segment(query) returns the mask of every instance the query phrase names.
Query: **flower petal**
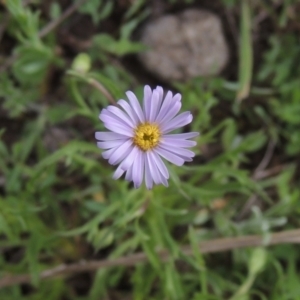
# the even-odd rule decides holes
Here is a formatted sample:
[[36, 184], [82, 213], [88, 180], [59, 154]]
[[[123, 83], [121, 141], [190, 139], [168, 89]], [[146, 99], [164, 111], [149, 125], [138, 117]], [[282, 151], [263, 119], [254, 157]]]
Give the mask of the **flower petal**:
[[120, 165], [123, 170], [126, 171], [131, 167], [138, 152], [141, 151], [137, 146], [134, 146], [132, 149], [132, 150], [124, 160], [122, 161]]
[[185, 159], [186, 158], [194, 157], [195, 155], [195, 153], [187, 149], [178, 147], [171, 147], [163, 145], [163, 143], [158, 146], [165, 150], [173, 153]]
[[155, 122], [157, 122], [159, 123], [160, 121], [165, 115], [169, 109], [170, 109], [173, 97], [173, 95], [171, 91], [168, 91], [166, 96], [163, 102], [159, 112], [155, 120]]
[[115, 106], [110, 105], [110, 106], [107, 107], [107, 110], [125, 122], [128, 126], [132, 127], [136, 126], [135, 125], [131, 119], [130, 119], [128, 115], [123, 112], [122, 110]]
[[133, 164], [127, 171], [125, 176], [125, 180], [130, 181], [132, 181], [132, 176], [133, 168]]
[[120, 105], [129, 116], [133, 122], [134, 125], [136, 126], [139, 122], [138, 116], [137, 115], [130, 105], [124, 100], [122, 99], [118, 101], [117, 104]]
[[167, 138], [163, 137], [160, 144], [165, 146], [165, 148], [168, 147], [173, 148], [171, 147], [176, 147], [187, 148], [196, 146], [197, 142], [189, 140], [179, 139]]
[[118, 167], [114, 173], [112, 178], [116, 180], [117, 179], [118, 179], [122, 176], [125, 171], [120, 167], [122, 166], [118, 166]]
[[[152, 107], [152, 112], [151, 121], [153, 122], [156, 120], [157, 116], [160, 111], [162, 103], [163, 97], [163, 88], [159, 86], [157, 86], [156, 89], [154, 89], [152, 96], [152, 106], [155, 105], [155, 107]], [[153, 100], [154, 91], [157, 95]], [[150, 120], [150, 116], [149, 114], [148, 120]]]
[[98, 140], [105, 141], [121, 139], [123, 139], [127, 138], [127, 137], [121, 134], [120, 134], [113, 132], [96, 132], [95, 134], [95, 138]]
[[154, 150], [155, 152], [170, 162], [178, 166], [182, 166], [184, 163], [184, 159], [170, 152], [165, 150], [160, 147], [156, 147]]
[[106, 109], [103, 109], [99, 117], [104, 123], [104, 125], [107, 124], [114, 124], [123, 127], [128, 130], [131, 130], [132, 128], [133, 127], [129, 125], [123, 120], [113, 114]]
[[165, 135], [162, 137], [166, 138], [181, 139], [188, 139], [193, 138], [199, 135], [199, 132], [188, 132], [190, 133], [186, 133], [172, 134]]
[[111, 155], [108, 161], [110, 164], [114, 165], [119, 163], [127, 157], [132, 150], [133, 147], [132, 146], [133, 143], [131, 139], [126, 140], [123, 144], [116, 148], [114, 152]]
[[136, 188], [140, 187], [141, 184], [143, 180], [144, 168], [144, 158], [145, 156], [143, 152], [141, 151], [140, 150], [137, 154], [133, 164], [132, 171], [132, 180], [134, 184], [135, 189]]
[[163, 124], [168, 122], [176, 116], [180, 110], [182, 105], [181, 102], [182, 101], [179, 101], [175, 103], [174, 104], [165, 115], [160, 122], [160, 124]]
[[157, 86], [155, 90], [157, 90], [157, 91], [159, 95], [158, 104], [157, 102], [158, 112], [159, 112], [161, 107], [164, 94], [163, 92], [163, 88], [161, 86]]
[[144, 88], [143, 108], [146, 121], [147, 120], [149, 120], [151, 106], [152, 92], [151, 88], [147, 85]]
[[[149, 160], [148, 160], [149, 162], [150, 172], [153, 180], [155, 184], [162, 184], [166, 186], [168, 186], [168, 182], [166, 178], [163, 176], [158, 167], [154, 159], [153, 159], [154, 157], [152, 152], [147, 152]], [[157, 153], [156, 155], [158, 156]]]
[[129, 91], [127, 91], [126, 94], [130, 102], [131, 106], [136, 113], [138, 117], [140, 122], [145, 122], [145, 119], [144, 114], [142, 110], [139, 102], [137, 98], [133, 92]]
[[168, 180], [164, 177], [163, 176], [159, 171], [160, 181], [164, 186], [168, 187]]
[[150, 152], [151, 159], [154, 161], [158, 169], [164, 178], [168, 179], [169, 177], [169, 173], [167, 168], [162, 160], [159, 155], [155, 152]]
[[188, 124], [192, 121], [193, 118], [190, 112], [185, 112], [180, 114], [170, 121], [170, 122], [162, 124], [161, 127], [163, 133], [167, 133], [176, 129], [184, 126]]
[[150, 152], [146, 152], [146, 154], [150, 171], [152, 179], [153, 180], [155, 184], [160, 184], [161, 182], [159, 172], [155, 163], [152, 159], [150, 155]]
[[116, 149], [114, 148], [112, 148], [103, 152], [102, 153], [102, 157], [105, 159], [109, 159], [109, 158]]
[[97, 141], [97, 146], [102, 149], [108, 149], [118, 147], [124, 143], [124, 140], [116, 140], [112, 141], [98, 142]]
[[159, 123], [165, 116], [173, 106], [176, 102], [180, 102], [181, 100], [181, 95], [179, 94], [177, 94], [173, 97], [172, 93], [169, 91], [166, 96], [161, 107], [160, 111], [157, 116], [155, 121]]
[[151, 175], [149, 163], [147, 157], [145, 157], [145, 181], [146, 187], [148, 190], [152, 189], [153, 185], [153, 182], [152, 175]]
[[159, 94], [157, 90], [154, 90], [152, 95], [150, 109], [149, 121], [152, 122], [154, 122], [156, 118], [158, 110]]
[[122, 126], [112, 123], [104, 123], [104, 126], [109, 130], [113, 131], [113, 132], [121, 134], [126, 136], [127, 137], [132, 137], [134, 136], [133, 129], [127, 130], [129, 129], [124, 128], [124, 126]]

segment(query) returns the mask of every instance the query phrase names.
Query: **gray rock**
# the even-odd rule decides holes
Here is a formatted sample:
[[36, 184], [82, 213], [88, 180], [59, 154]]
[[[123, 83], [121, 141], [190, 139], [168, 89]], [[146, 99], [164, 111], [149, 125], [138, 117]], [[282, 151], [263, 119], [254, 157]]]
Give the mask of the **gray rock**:
[[166, 15], [150, 22], [145, 26], [142, 32], [141, 41], [150, 48], [139, 55], [140, 60], [149, 71], [166, 80], [177, 80], [184, 81], [190, 78], [198, 76], [209, 76], [219, 74], [228, 61], [229, 55], [229, 51], [222, 29], [222, 24], [218, 16], [208, 11], [202, 10], [188, 9], [176, 15]]

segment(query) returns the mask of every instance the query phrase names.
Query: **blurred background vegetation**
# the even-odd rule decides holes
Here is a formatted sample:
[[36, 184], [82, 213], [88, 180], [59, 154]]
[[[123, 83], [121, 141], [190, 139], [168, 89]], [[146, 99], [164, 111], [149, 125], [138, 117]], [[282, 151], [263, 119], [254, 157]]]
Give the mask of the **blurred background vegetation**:
[[[0, 0], [0, 300], [26, 299], [47, 300], [64, 299], [151, 300], [252, 299], [291, 300], [300, 299], [300, 253], [298, 244], [300, 238], [300, 186], [299, 182], [300, 122], [300, 0], [197, 0], [117, 0], [77, 0]], [[105, 129], [98, 119], [100, 109], [123, 97], [129, 88], [141, 97], [144, 84], [157, 85], [183, 94], [183, 109], [193, 111], [194, 121], [187, 130], [200, 132], [194, 161], [182, 167], [170, 166], [171, 177], [169, 189], [158, 185], [151, 192], [143, 188], [136, 190], [125, 180], [112, 181], [113, 167], [103, 160], [94, 140], [94, 131]], [[168, 14], [176, 15], [186, 9], [209, 11], [219, 18], [228, 49], [228, 62], [218, 74], [207, 76], [193, 76], [184, 80], [168, 80], [146, 69], [140, 55], [151, 49], [141, 41], [142, 29], [150, 22]], [[273, 232], [283, 232], [279, 240]], [[253, 241], [248, 235], [259, 235]], [[201, 33], [210, 39], [210, 33]]]

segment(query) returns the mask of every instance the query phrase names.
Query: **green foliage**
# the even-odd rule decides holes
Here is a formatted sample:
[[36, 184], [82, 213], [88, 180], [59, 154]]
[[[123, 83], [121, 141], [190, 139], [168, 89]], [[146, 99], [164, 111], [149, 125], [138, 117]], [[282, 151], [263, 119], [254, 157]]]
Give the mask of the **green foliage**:
[[90, 1], [86, 1], [82, 6], [81, 5], [79, 10], [81, 13], [88, 14], [92, 17], [93, 22], [96, 24], [100, 22], [102, 20], [108, 17], [111, 13], [113, 9], [114, 4], [113, 1], [93, 0]]
[[38, 34], [39, 28], [39, 13], [33, 11], [29, 9], [24, 7], [21, 0], [9, 0], [5, 2], [7, 8], [11, 15], [13, 19], [13, 23], [11, 29], [12, 33], [23, 43], [29, 43], [36, 46], [41, 42]]
[[18, 57], [13, 67], [14, 77], [22, 84], [31, 84], [40, 83], [46, 76], [48, 67], [53, 60], [53, 55], [52, 51], [48, 48], [42, 46], [40, 47], [20, 46], [15, 52]]
[[132, 32], [144, 18], [148, 15], [147, 11], [139, 16], [139, 17], [132, 20], [123, 25], [120, 30], [120, 39], [118, 40], [114, 39], [111, 35], [105, 33], [101, 34], [95, 35], [93, 40], [94, 48], [98, 51], [104, 51], [111, 54], [118, 56], [123, 56], [127, 54], [136, 53], [140, 52], [147, 49], [142, 43], [130, 41], [130, 36]]
[[[194, 120], [187, 130], [200, 132], [195, 149], [195, 161], [181, 167], [169, 166], [170, 174], [169, 187], [157, 186], [151, 191], [141, 188], [136, 190], [125, 180], [112, 180], [113, 167], [103, 160], [94, 138], [95, 130], [105, 130], [98, 118], [99, 111], [110, 103], [110, 97], [116, 100], [123, 98], [125, 90], [132, 89], [141, 100], [145, 75], [151, 84], [156, 80], [141, 73], [140, 79], [126, 69], [126, 55], [146, 51], [146, 47], [132, 38], [134, 32], [150, 14], [152, 7], [146, 0], [126, 1], [110, 1], [96, 0], [84, 2], [72, 20], [67, 19], [60, 25], [70, 36], [62, 41], [58, 27], [45, 36], [41, 35], [43, 26], [64, 14], [59, 0], [45, 8], [41, 1], [6, 0], [2, 1], [9, 16], [1, 42], [1, 61], [12, 60], [0, 75], [0, 283], [8, 275], [28, 274], [30, 279], [27, 285], [12, 285], [0, 289], [0, 299], [11, 300], [20, 299], [45, 300], [68, 299], [149, 299], [192, 300], [252, 299], [288, 300], [300, 298], [298, 266], [300, 258], [298, 248], [290, 244], [266, 247], [273, 232], [299, 227], [300, 204], [299, 169], [297, 158], [300, 151], [300, 93], [299, 36], [292, 25], [296, 22], [289, 12], [297, 6], [297, 1], [283, 1], [281, 9], [273, 9], [273, 2], [262, 4], [250, 1], [243, 3], [240, 28], [240, 44], [239, 71], [233, 78], [240, 78], [235, 82], [228, 82], [225, 75], [219, 78], [195, 78], [184, 83], [172, 82], [167, 85], [182, 94], [183, 109], [192, 111]], [[75, 273], [43, 280], [38, 275], [43, 271], [61, 265], [88, 260], [103, 259], [113, 260], [142, 251], [148, 260], [131, 266], [118, 266], [98, 269], [89, 276]], [[210, 239], [242, 236], [261, 233], [263, 246], [256, 248], [234, 249], [225, 253], [203, 254], [198, 245]], [[268, 48], [264, 49], [262, 60], [252, 62], [252, 52], [256, 46], [252, 33], [256, 14], [266, 16], [274, 26]], [[89, 48], [73, 33], [78, 29], [71, 27], [84, 15], [91, 20], [97, 29], [88, 42]], [[222, 9], [241, 11], [240, 0], [219, 0], [217, 5]], [[167, 5], [170, 10], [196, 1], [168, 0]], [[246, 97], [240, 104], [235, 101], [236, 94]], [[169, 255], [162, 260], [158, 251], [168, 251]], [[275, 152], [269, 153], [269, 145], [276, 144]], [[269, 155], [271, 159], [265, 167], [261, 166]]]
[[116, 41], [114, 38], [107, 34], [100, 34], [96, 36], [95, 35], [94, 42], [95, 48], [112, 54], [119, 56], [121, 56], [132, 53], [136, 53], [146, 49], [145, 46], [140, 43], [134, 42], [129, 41], [127, 38]]
[[[274, 88], [279, 93], [279, 97], [273, 97], [270, 102], [271, 108], [278, 119], [285, 123], [286, 125], [280, 129], [281, 135], [289, 141], [285, 148], [288, 154], [293, 155], [297, 154], [300, 149], [299, 143], [300, 139], [299, 128], [300, 130], [299, 123], [300, 125], [298, 114], [300, 111], [300, 95], [299, 78], [300, 74], [299, 59], [300, 50], [298, 37], [293, 35], [284, 35], [282, 36], [274, 36], [270, 38], [270, 50], [265, 55], [265, 63], [257, 77], [261, 80], [271, 79], [271, 83]], [[281, 48], [284, 43], [285, 47]]]
[[253, 53], [251, 37], [251, 10], [250, 1], [246, 0], [241, 2], [241, 17], [240, 34], [239, 57], [239, 89], [237, 93], [237, 100], [240, 101], [247, 97], [249, 94], [251, 84], [253, 63]]

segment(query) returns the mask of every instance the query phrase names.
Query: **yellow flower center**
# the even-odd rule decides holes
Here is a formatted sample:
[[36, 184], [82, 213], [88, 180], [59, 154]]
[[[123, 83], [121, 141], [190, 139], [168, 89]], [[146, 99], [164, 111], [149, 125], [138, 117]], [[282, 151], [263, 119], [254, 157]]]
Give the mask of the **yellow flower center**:
[[154, 123], [150, 123], [146, 122], [146, 123], [139, 124], [135, 130], [135, 134], [133, 138], [133, 140], [134, 144], [144, 151], [150, 150], [155, 147], [156, 147], [160, 140], [161, 133], [158, 125]]

